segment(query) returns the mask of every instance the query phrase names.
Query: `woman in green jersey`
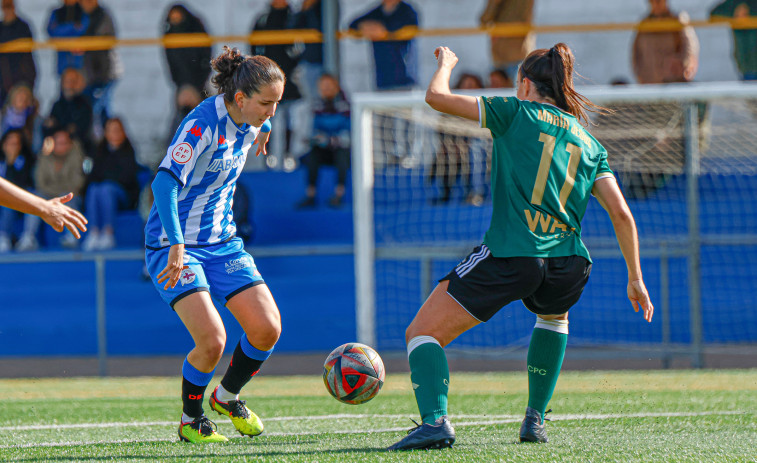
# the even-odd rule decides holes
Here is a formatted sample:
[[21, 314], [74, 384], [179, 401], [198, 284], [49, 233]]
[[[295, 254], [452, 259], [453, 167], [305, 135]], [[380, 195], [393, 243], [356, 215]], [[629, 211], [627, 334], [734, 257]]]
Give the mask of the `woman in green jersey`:
[[635, 311], [642, 307], [644, 319], [651, 322], [654, 309], [642, 279], [635, 222], [607, 162], [607, 152], [580, 123], [587, 120], [587, 111], [604, 112], [573, 89], [574, 56], [565, 44], [560, 43], [549, 49], [534, 50], [524, 59], [517, 77], [517, 97], [478, 98], [450, 93], [449, 77], [459, 58], [445, 46], [435, 49], [438, 66], [426, 92], [426, 102], [437, 111], [477, 121], [492, 132], [493, 142], [491, 185], [494, 213], [482, 244], [440, 281], [406, 331], [411, 378], [423, 423], [388, 450], [401, 450], [450, 447], [456, 435], [446, 415], [449, 371], [443, 347], [467, 330], [489, 319], [502, 307], [518, 299], [537, 316], [528, 352], [529, 400], [519, 437], [521, 442], [547, 442], [543, 419], [562, 365], [568, 335], [568, 311], [578, 300], [591, 272], [591, 259], [581, 240], [581, 223], [590, 195], [594, 195], [609, 214], [628, 269], [627, 295]]

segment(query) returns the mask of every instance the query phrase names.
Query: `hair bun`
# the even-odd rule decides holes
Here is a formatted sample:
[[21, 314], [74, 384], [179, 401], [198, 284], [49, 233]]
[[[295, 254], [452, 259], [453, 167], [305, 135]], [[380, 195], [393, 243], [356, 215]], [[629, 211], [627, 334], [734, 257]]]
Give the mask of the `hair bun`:
[[224, 45], [224, 53], [226, 57], [230, 72], [232, 73], [244, 62], [246, 58], [237, 47], [231, 48]]
[[238, 66], [245, 61], [246, 57], [242, 54], [241, 54], [237, 48], [232, 49], [232, 63], [234, 66]]
[[226, 101], [232, 101], [235, 93], [241, 91], [248, 96], [258, 92], [262, 85], [266, 85], [275, 82], [285, 82], [284, 74], [275, 62], [263, 56], [249, 56], [242, 54], [238, 48], [232, 48], [224, 46], [222, 53], [211, 62], [212, 68], [218, 73], [211, 78], [211, 82], [218, 88], [219, 93], [223, 93]]

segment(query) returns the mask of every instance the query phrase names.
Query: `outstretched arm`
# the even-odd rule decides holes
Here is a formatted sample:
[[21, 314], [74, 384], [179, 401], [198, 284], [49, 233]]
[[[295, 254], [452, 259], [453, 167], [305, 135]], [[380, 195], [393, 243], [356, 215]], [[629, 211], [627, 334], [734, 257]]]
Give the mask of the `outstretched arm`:
[[152, 184], [155, 205], [160, 219], [170, 244], [169, 254], [166, 266], [156, 277], [159, 284], [165, 282], [164, 289], [174, 288], [178, 282], [183, 269], [187, 267], [184, 263], [184, 239], [178, 214], [178, 202], [179, 182], [168, 172], [159, 170]]
[[80, 238], [79, 230], [86, 231], [87, 219], [79, 212], [64, 204], [73, 198], [72, 192], [64, 196], [47, 200], [26, 191], [0, 177], [0, 206], [4, 206], [21, 212], [38, 216], [59, 232], [68, 229], [76, 238]]
[[458, 95], [452, 94], [449, 86], [449, 82], [452, 70], [458, 62], [457, 56], [447, 47], [438, 47], [434, 52], [438, 63], [438, 67], [432, 78], [426, 93], [425, 101], [435, 110], [448, 114], [458, 116], [475, 121], [479, 121], [479, 111], [477, 98], [472, 96]]
[[627, 289], [628, 297], [635, 311], [638, 312], [640, 306], [643, 311], [644, 319], [651, 323], [654, 309], [643, 281], [640, 263], [638, 237], [635, 222], [615, 179], [611, 177], [596, 180], [592, 192], [609, 215], [612, 222], [619, 245], [628, 269], [628, 284]]

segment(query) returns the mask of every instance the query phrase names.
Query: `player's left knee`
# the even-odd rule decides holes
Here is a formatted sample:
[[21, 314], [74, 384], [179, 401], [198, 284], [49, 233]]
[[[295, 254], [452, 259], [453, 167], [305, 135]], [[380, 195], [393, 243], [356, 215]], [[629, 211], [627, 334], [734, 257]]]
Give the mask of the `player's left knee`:
[[281, 335], [281, 324], [272, 323], [254, 335], [254, 343], [255, 347], [261, 350], [269, 350], [274, 347]]

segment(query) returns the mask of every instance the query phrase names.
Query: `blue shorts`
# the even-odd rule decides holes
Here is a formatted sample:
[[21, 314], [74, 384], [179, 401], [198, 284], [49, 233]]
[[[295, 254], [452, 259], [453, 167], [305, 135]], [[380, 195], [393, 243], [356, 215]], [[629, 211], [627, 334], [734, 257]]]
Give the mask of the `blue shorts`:
[[243, 241], [239, 238], [235, 238], [227, 242], [215, 245], [200, 247], [185, 248], [184, 255], [184, 263], [188, 268], [184, 269], [178, 282], [174, 288], [164, 289], [166, 281], [157, 284], [157, 275], [166, 267], [170, 248], [168, 247], [156, 250], [147, 249], [145, 258], [148, 271], [155, 286], [164, 301], [173, 308], [176, 302], [193, 293], [200, 291], [209, 291], [214, 297], [221, 298], [227, 301], [237, 294], [250, 287], [265, 283], [257, 269], [253, 257], [244, 250]]

